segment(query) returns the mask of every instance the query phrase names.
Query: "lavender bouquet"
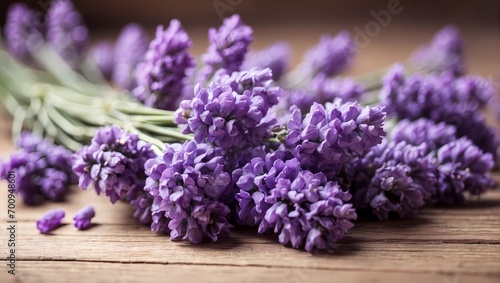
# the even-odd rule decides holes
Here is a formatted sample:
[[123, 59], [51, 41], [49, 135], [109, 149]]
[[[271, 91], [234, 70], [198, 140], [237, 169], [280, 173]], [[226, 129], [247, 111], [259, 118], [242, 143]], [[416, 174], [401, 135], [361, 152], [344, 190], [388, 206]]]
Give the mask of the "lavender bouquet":
[[20, 149], [7, 161], [1, 162], [0, 177], [6, 178], [8, 170], [17, 170], [17, 191], [27, 204], [63, 200], [69, 185], [76, 184], [83, 190], [93, 188], [112, 202], [127, 201], [134, 209], [134, 217], [155, 232], [169, 235], [172, 240], [187, 240], [193, 243], [216, 242], [228, 236], [234, 226], [254, 226], [257, 232], [277, 234], [279, 243], [308, 251], [329, 250], [352, 229], [358, 216], [378, 219], [413, 218], [426, 205], [464, 204], [468, 195], [479, 196], [494, 185], [490, 174], [496, 159], [499, 142], [496, 132], [487, 125], [481, 111], [495, 91], [488, 79], [466, 75], [461, 38], [455, 28], [447, 27], [437, 33], [432, 42], [419, 48], [406, 63], [396, 65], [386, 72], [359, 77], [340, 76], [350, 65], [355, 54], [355, 46], [350, 34], [344, 31], [333, 37], [326, 35], [306, 53], [302, 62], [296, 69], [289, 71], [290, 46], [283, 41], [251, 53], [252, 29], [237, 15], [225, 19], [220, 27], [209, 29], [209, 45], [198, 67], [189, 51], [192, 42], [179, 21], [173, 19], [167, 27], [159, 26], [151, 43], [145, 30], [139, 24], [130, 24], [124, 28], [115, 43], [103, 42], [92, 47], [88, 45], [89, 34], [82, 18], [69, 1], [55, 0], [44, 23], [37, 21], [36, 12], [19, 3], [10, 7], [0, 48], [0, 98], [4, 107], [13, 117], [13, 137]]

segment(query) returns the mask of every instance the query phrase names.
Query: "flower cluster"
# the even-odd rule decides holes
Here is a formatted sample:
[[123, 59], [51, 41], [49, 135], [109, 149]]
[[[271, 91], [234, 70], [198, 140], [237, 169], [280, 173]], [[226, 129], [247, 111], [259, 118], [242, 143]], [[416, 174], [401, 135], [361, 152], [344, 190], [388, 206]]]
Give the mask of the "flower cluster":
[[419, 67], [433, 71], [447, 71], [457, 75], [462, 75], [465, 71], [463, 59], [463, 44], [457, 29], [452, 26], [447, 26], [436, 33], [431, 43], [422, 46], [413, 53], [411, 57], [412, 63], [418, 67]]
[[470, 76], [455, 77], [449, 73], [445, 73], [426, 76], [414, 75], [408, 78], [404, 77], [404, 68], [397, 64], [388, 74], [384, 80], [384, 86], [382, 90], [382, 102], [386, 107], [388, 114], [396, 116], [400, 119], [406, 119], [415, 120], [421, 118], [426, 118], [436, 122], [444, 122], [457, 127], [457, 133], [459, 137], [466, 136], [485, 152], [491, 153], [496, 156], [499, 143], [498, 137], [493, 128], [488, 127], [480, 111], [493, 95], [494, 89], [490, 83], [482, 78]]
[[238, 215], [242, 223], [259, 226], [259, 233], [264, 233], [270, 231], [279, 234], [279, 242], [284, 245], [290, 244], [295, 248], [303, 247], [307, 251], [311, 252], [315, 249], [330, 249], [335, 242], [344, 237], [345, 233], [354, 226], [352, 222], [358, 217], [351, 204], [345, 203], [351, 199], [350, 193], [344, 192], [335, 182], [327, 182], [326, 176], [321, 173], [314, 174], [306, 170], [302, 170], [299, 160], [292, 158], [290, 152], [277, 151], [254, 158], [241, 169], [241, 175], [236, 183], [240, 190], [236, 197], [239, 202]]
[[148, 106], [162, 109], [175, 110], [178, 106], [178, 100], [182, 95], [186, 77], [186, 71], [190, 68], [195, 67], [194, 58], [187, 52], [192, 43], [189, 37], [182, 27], [179, 21], [174, 19], [170, 23], [167, 29], [159, 26], [156, 33], [156, 37], [151, 43], [143, 61], [137, 67], [136, 74], [137, 86], [133, 91], [136, 98]]
[[302, 67], [306, 77], [312, 78], [319, 74], [323, 74], [327, 77], [336, 75], [346, 69], [350, 64], [356, 49], [354, 42], [350, 34], [344, 31], [333, 37], [326, 35], [323, 36], [317, 46], [312, 48], [306, 52]]
[[[93, 185], [98, 195], [102, 193], [109, 198], [113, 204], [118, 200], [126, 200], [131, 201], [135, 208], [139, 211], [150, 208], [144, 208], [144, 203], [136, 199], [145, 196], [141, 191], [145, 184], [146, 176], [144, 170], [144, 165], [148, 159], [155, 157], [154, 152], [150, 149], [150, 145], [140, 140], [138, 135], [127, 132], [116, 126], [112, 126], [99, 129], [93, 139], [90, 145], [82, 147], [79, 151], [71, 156], [73, 171], [79, 179], [78, 186], [83, 189], [88, 189]], [[140, 217], [142, 222], [147, 223], [151, 221], [149, 217], [144, 218]], [[138, 212], [136, 214], [138, 217], [144, 213]]]
[[113, 72], [115, 65], [114, 51], [113, 44], [107, 41], [104, 41], [94, 46], [90, 49], [89, 54], [91, 59], [104, 77], [109, 80]]
[[283, 42], [279, 42], [274, 44], [256, 52], [249, 53], [242, 67], [243, 70], [248, 70], [254, 68], [259, 68], [261, 69], [270, 68], [272, 72], [272, 77], [274, 81], [278, 81], [281, 79], [288, 67], [291, 53], [290, 47], [287, 43]]
[[55, 146], [48, 140], [42, 139], [35, 135], [28, 132], [23, 132], [19, 140], [17, 145], [20, 151], [11, 155], [10, 160], [2, 164], [1, 179], [6, 179], [8, 171], [16, 170], [16, 192], [20, 194], [23, 200], [26, 204], [33, 205], [38, 204], [46, 199], [53, 201], [59, 201], [63, 200], [68, 191], [70, 184], [74, 183], [74, 178], [71, 172], [71, 168], [69, 158], [72, 152], [61, 146]]
[[380, 219], [388, 219], [394, 215], [404, 218], [416, 217], [418, 211], [433, 194], [436, 182], [435, 165], [427, 154], [428, 151], [425, 144], [415, 146], [402, 142], [389, 142], [385, 139], [382, 144], [375, 146], [362, 158], [355, 160], [355, 171], [352, 177], [351, 191], [353, 195], [353, 203], [357, 209], [367, 211], [374, 214]]
[[73, 4], [68, 0], [55, 0], [48, 12], [46, 20], [47, 30], [47, 40], [54, 50], [71, 66], [76, 67], [80, 60], [82, 53], [86, 50], [88, 42], [88, 31], [79, 12], [75, 10]]
[[310, 112], [303, 118], [300, 110], [295, 107], [291, 107], [292, 117], [287, 124], [288, 133], [284, 139], [284, 143], [300, 161], [304, 167], [314, 172], [337, 172], [340, 166], [354, 156], [362, 156], [372, 147], [380, 143], [385, 133], [383, 126], [385, 114], [380, 106], [363, 108], [356, 102], [344, 102], [340, 99], [335, 99], [333, 103], [327, 103], [323, 105], [316, 103], [312, 106]]
[[114, 60], [115, 64], [112, 76], [114, 82], [120, 87], [124, 89], [131, 90], [137, 86], [135, 75], [136, 66], [143, 60], [144, 56], [148, 49], [149, 39], [148, 33], [139, 25], [134, 23], [131, 23], [124, 27], [120, 33], [114, 47]]
[[332, 102], [336, 98], [340, 98], [344, 100], [359, 100], [364, 92], [364, 87], [362, 84], [356, 83], [353, 79], [349, 78], [329, 78], [325, 76], [320, 74], [313, 79], [310, 87], [315, 94], [316, 92], [316, 101], [320, 103]]
[[273, 86], [271, 69], [252, 69], [248, 71], [235, 72], [230, 75], [220, 75], [208, 88], [202, 88], [198, 85], [195, 89], [195, 97], [191, 100], [183, 100], [175, 114], [175, 122], [180, 125], [187, 125], [182, 133], [194, 133], [195, 140], [199, 143], [208, 142], [224, 148], [242, 148], [260, 145], [267, 133], [269, 128], [275, 124], [275, 120], [268, 113], [269, 109], [278, 103], [278, 98], [281, 88]]
[[145, 168], [148, 178], [146, 182], [145, 190], [154, 197], [153, 204], [153, 222], [152, 229], [161, 232], [167, 232], [165, 225], [168, 221], [168, 228], [172, 240], [188, 239], [191, 243], [200, 243], [204, 240], [210, 240], [214, 242], [229, 235], [230, 225], [226, 219], [231, 210], [218, 200], [231, 183], [231, 176], [224, 168], [224, 158], [222, 150], [207, 144], [190, 141], [183, 144], [175, 144], [167, 145], [162, 156], [147, 161]]
[[406, 120], [400, 120], [391, 133], [392, 137], [395, 142], [405, 142], [417, 146], [422, 144], [426, 144], [426, 146], [429, 151], [438, 149], [449, 142], [456, 140], [456, 127], [443, 122], [435, 123], [431, 120], [421, 118], [414, 121]]
[[210, 44], [206, 53], [202, 55], [202, 59], [206, 66], [200, 71], [202, 76], [201, 81], [205, 81], [211, 78], [216, 71], [222, 69], [226, 70], [229, 74], [236, 71], [239, 71], [244, 61], [249, 46], [253, 41], [253, 29], [243, 23], [239, 15], [234, 15], [231, 17], [224, 19], [222, 26], [218, 29], [213, 28], [209, 29], [208, 35]]
[[31, 10], [24, 4], [16, 3], [10, 7], [7, 13], [7, 19], [4, 28], [4, 34], [8, 51], [17, 59], [27, 64], [33, 65], [34, 64], [31, 52], [41, 45], [44, 39], [43, 32], [43, 26], [35, 11]]
[[480, 195], [493, 186], [493, 180], [489, 173], [492, 169], [494, 165], [494, 161], [492, 155], [488, 153], [484, 153], [468, 139], [464, 137], [453, 141], [439, 148], [436, 154], [438, 174], [438, 181], [436, 193], [433, 198], [433, 202], [448, 204], [456, 203], [461, 204], [465, 201], [464, 194], [466, 191], [472, 195]]

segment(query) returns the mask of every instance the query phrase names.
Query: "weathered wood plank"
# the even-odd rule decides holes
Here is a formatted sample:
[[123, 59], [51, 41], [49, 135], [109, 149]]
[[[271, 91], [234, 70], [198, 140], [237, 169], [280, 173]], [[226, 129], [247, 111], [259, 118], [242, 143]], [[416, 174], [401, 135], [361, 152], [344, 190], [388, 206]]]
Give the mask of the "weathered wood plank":
[[92, 262], [23, 261], [19, 263], [18, 275], [10, 277], [7, 282], [14, 282], [13, 279], [20, 280], [16, 282], [58, 283], [77, 282], [104, 282], [108, 283], [119, 282], [123, 283], [150, 282], [211, 282], [215, 283], [258, 282], [292, 283], [301, 282], [339, 282], [410, 283], [432, 282], [447, 283], [497, 283], [499, 278], [484, 276], [473, 276], [458, 274], [437, 274], [416, 272], [412, 273], [367, 271], [363, 272], [344, 270], [329, 271], [325, 270], [278, 268], [226, 266], [212, 266], [161, 264], [127, 264]]

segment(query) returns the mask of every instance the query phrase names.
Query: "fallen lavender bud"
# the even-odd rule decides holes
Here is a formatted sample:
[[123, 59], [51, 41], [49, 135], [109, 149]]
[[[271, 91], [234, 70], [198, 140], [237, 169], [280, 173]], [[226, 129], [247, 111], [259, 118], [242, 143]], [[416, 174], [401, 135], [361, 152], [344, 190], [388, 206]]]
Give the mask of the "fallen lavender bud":
[[61, 225], [61, 221], [65, 216], [65, 212], [61, 209], [55, 209], [48, 212], [39, 219], [36, 224], [37, 225], [37, 229], [43, 234], [45, 234], [55, 229]]
[[89, 205], [83, 208], [76, 213], [73, 219], [74, 221], [74, 226], [80, 230], [82, 230], [86, 229], [90, 226], [90, 222], [93, 217], [95, 216], [95, 212], [93, 207]]

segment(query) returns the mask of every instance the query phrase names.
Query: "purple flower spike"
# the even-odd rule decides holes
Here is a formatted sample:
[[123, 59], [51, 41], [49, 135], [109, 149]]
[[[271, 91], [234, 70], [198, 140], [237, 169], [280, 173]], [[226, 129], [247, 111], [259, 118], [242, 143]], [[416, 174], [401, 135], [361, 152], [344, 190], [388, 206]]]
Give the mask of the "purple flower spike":
[[43, 234], [45, 234], [55, 229], [61, 225], [61, 221], [65, 216], [65, 212], [61, 209], [55, 209], [46, 213], [42, 218], [37, 221], [37, 229]]
[[115, 44], [114, 51], [114, 59], [115, 65], [112, 76], [114, 82], [123, 89], [132, 90], [137, 86], [135, 75], [136, 66], [143, 60], [144, 56], [148, 49], [149, 41], [149, 37], [147, 31], [141, 26], [139, 24], [131, 23], [123, 28]]
[[456, 127], [447, 124], [443, 122], [437, 123], [427, 119], [423, 118], [413, 121], [401, 120], [392, 131], [393, 139], [395, 142], [399, 142], [403, 141], [409, 144], [417, 146], [425, 143], [429, 151], [435, 150], [448, 143], [456, 139]]
[[340, 98], [344, 100], [359, 100], [364, 91], [364, 87], [362, 84], [356, 83], [353, 79], [349, 78], [329, 78], [322, 74], [320, 74], [314, 78], [310, 85], [310, 87], [315, 94], [316, 92], [316, 101], [320, 103], [332, 102], [336, 98]]
[[189, 54], [188, 49], [191, 47], [192, 43], [189, 37], [182, 27], [179, 21], [174, 19], [170, 23], [169, 27], [165, 30], [162, 25], [158, 27], [156, 34], [156, 38], [152, 41], [146, 54], [144, 61], [137, 66], [136, 74], [136, 78], [138, 85], [133, 91], [136, 98], [148, 106], [161, 109], [174, 110], [178, 108], [179, 98], [181, 98], [187, 74], [187, 70], [195, 66], [194, 58]]
[[7, 13], [7, 18], [4, 29], [6, 44], [8, 51], [17, 59], [27, 64], [33, 65], [34, 64], [31, 52], [40, 47], [43, 42], [43, 26], [35, 11], [31, 10], [25, 5], [20, 3], [12, 4]]
[[283, 75], [287, 70], [289, 64], [291, 52], [290, 47], [287, 43], [283, 42], [278, 42], [259, 51], [251, 53], [248, 55], [242, 68], [244, 70], [246, 70], [257, 67], [262, 69], [269, 68], [271, 69], [274, 82], [275, 81], [279, 81]]
[[279, 87], [274, 87], [270, 69], [252, 69], [248, 71], [235, 72], [231, 75], [221, 75], [207, 88], [202, 88], [198, 85], [195, 90], [195, 97], [191, 100], [184, 100], [175, 114], [175, 122], [180, 125], [187, 124], [187, 126], [182, 133], [194, 133], [195, 140], [199, 143], [208, 142], [224, 148], [242, 148], [260, 145], [271, 127], [275, 125], [276, 121], [271, 115], [267, 115], [270, 108], [278, 103], [278, 97], [281, 91]]
[[90, 56], [92, 60], [97, 67], [105, 78], [108, 79], [112, 76], [113, 69], [115, 66], [114, 55], [114, 48], [111, 42], [106, 41], [102, 42], [91, 48], [90, 52]]
[[209, 29], [208, 35], [210, 44], [206, 53], [202, 55], [202, 60], [207, 66], [201, 70], [202, 78], [203, 81], [210, 79], [215, 72], [221, 69], [225, 70], [230, 74], [235, 71], [239, 71], [244, 61], [249, 46], [253, 41], [252, 35], [253, 31], [252, 28], [243, 23], [239, 15], [234, 15], [231, 17], [224, 19], [222, 26], [218, 29], [213, 28]]
[[449, 73], [429, 75], [424, 77], [417, 74], [408, 78], [404, 78], [404, 69], [400, 66], [394, 66], [384, 80], [384, 86], [382, 92], [382, 101], [389, 115], [393, 115], [400, 119], [416, 120], [422, 118], [426, 118], [437, 123], [442, 122], [455, 126], [458, 137], [466, 136], [485, 152], [490, 153], [495, 157], [500, 143], [496, 131], [487, 125], [484, 117], [481, 113], [482, 108], [486, 105], [494, 93], [494, 88], [490, 82], [479, 77], [469, 76], [455, 77]]
[[73, 171], [79, 179], [79, 187], [83, 189], [87, 189], [94, 185], [97, 194], [104, 193], [113, 204], [118, 200], [131, 200], [137, 190], [143, 189], [146, 178], [144, 171], [144, 164], [149, 159], [155, 157], [155, 153], [151, 150], [150, 145], [140, 140], [138, 135], [127, 132], [116, 126], [99, 128], [90, 145], [82, 147], [78, 152], [72, 155]]
[[57, 0], [53, 2], [51, 7], [48, 12], [46, 20], [47, 28], [47, 40], [57, 53], [72, 67], [76, 67], [80, 60], [82, 54], [87, 47], [88, 41], [88, 31], [79, 12], [75, 10], [74, 6], [70, 0]]
[[314, 172], [335, 172], [352, 157], [362, 156], [374, 146], [381, 142], [386, 133], [383, 129], [385, 114], [379, 106], [371, 108], [367, 107], [363, 108], [356, 102], [344, 102], [340, 99], [335, 99], [333, 103], [328, 103], [324, 106], [316, 103], [311, 107], [311, 111], [303, 118], [300, 110], [295, 107], [291, 107], [292, 118], [287, 124], [288, 133], [284, 141], [285, 145], [292, 150], [294, 156], [299, 159], [303, 167]]
[[494, 185], [492, 177], [489, 173], [495, 164], [491, 154], [484, 153], [466, 138], [461, 138], [443, 146], [437, 151], [438, 177], [437, 192], [433, 197], [433, 201], [438, 203], [451, 204], [455, 203], [462, 204], [465, 200], [464, 194], [467, 192], [473, 195], [480, 195], [489, 189]]
[[[46, 199], [53, 201], [59, 201], [63, 200], [68, 191], [69, 185], [74, 183], [74, 177], [71, 172], [71, 167], [69, 159], [72, 152], [61, 146], [55, 146], [48, 140], [42, 139], [28, 132], [23, 132], [17, 144], [19, 151], [11, 155], [10, 160], [2, 165], [4, 172], [12, 171], [16, 171], [16, 192], [20, 194], [24, 202], [29, 205], [34, 205], [42, 202]], [[7, 177], [5, 172], [5, 176], [0, 176], [2, 179]]]
[[333, 37], [327, 35], [321, 36], [320, 43], [306, 52], [302, 65], [305, 73], [308, 77], [312, 78], [319, 74], [321, 74], [327, 77], [336, 75], [345, 70], [350, 64], [355, 53], [355, 47], [354, 42], [351, 36], [348, 32], [344, 31]]
[[414, 146], [401, 142], [397, 143], [385, 141], [381, 144], [374, 147], [367, 155], [356, 162], [355, 172], [352, 182], [351, 191], [354, 196], [353, 203], [357, 209], [364, 210], [375, 215], [382, 221], [394, 216], [404, 218], [411, 218], [416, 216], [419, 210], [435, 192], [436, 176], [436, 168], [431, 158], [427, 155], [428, 150], [425, 144]]
[[90, 224], [91, 219], [95, 216], [95, 212], [93, 207], [89, 205], [83, 208], [75, 214], [74, 219], [73, 217], [74, 222], [74, 226], [80, 230], [84, 230], [88, 228]]
[[431, 43], [422, 46], [413, 53], [411, 57], [411, 60], [414, 65], [435, 71], [448, 71], [456, 75], [460, 75], [465, 73], [465, 68], [463, 60], [463, 43], [457, 29], [452, 26], [447, 26], [436, 33]]
[[163, 156], [148, 160], [145, 166], [147, 177], [145, 189], [154, 198], [152, 207], [153, 219], [152, 230], [163, 233], [170, 231], [171, 240], [187, 239], [193, 243], [199, 243], [204, 240], [217, 241], [221, 238], [228, 236], [231, 225], [226, 221], [230, 210], [225, 204], [218, 202], [219, 198], [226, 193], [226, 190], [231, 189], [231, 176], [225, 171], [223, 151], [219, 148], [215, 148], [209, 144], [198, 144], [192, 140], [183, 144], [172, 144], [166, 146]]

